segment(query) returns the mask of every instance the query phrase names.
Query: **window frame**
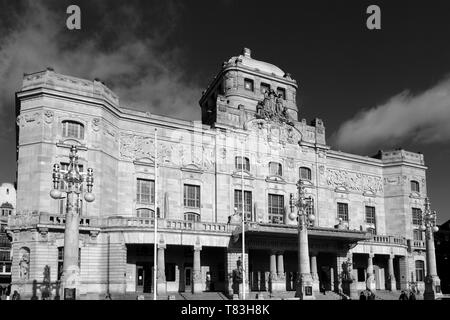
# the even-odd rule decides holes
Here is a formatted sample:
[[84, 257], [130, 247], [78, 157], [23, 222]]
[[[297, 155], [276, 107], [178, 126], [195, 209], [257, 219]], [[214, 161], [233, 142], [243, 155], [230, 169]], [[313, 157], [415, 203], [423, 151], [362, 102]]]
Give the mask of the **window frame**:
[[411, 192], [421, 193], [420, 192], [420, 183], [416, 180], [411, 180], [410, 183]]
[[[139, 205], [147, 205], [149, 206], [154, 205], [155, 201], [155, 181], [150, 179], [138, 178], [136, 180], [136, 203]], [[148, 183], [148, 194], [145, 194], [142, 190], [143, 186], [143, 183]], [[143, 200], [143, 195], [147, 196], [148, 195], [148, 201]]]
[[[269, 193], [268, 196], [268, 213], [269, 223], [276, 224], [284, 224], [285, 214], [285, 206], [284, 195], [275, 194]], [[273, 199], [278, 199], [275, 204], [273, 200]]]
[[[244, 78], [244, 89], [247, 91], [254, 92], [254, 80], [248, 78]], [[248, 89], [247, 87], [247, 83], [250, 83], [251, 85], [251, 89]]]
[[[244, 190], [244, 212], [246, 217], [246, 221], [252, 221], [253, 211], [253, 198], [252, 191]], [[234, 207], [237, 208], [237, 213], [240, 214], [242, 213], [242, 190], [238, 189], [234, 189]]]
[[[245, 166], [244, 167], [243, 171], [250, 172], [251, 167], [250, 166], [250, 159], [247, 157], [236, 156], [235, 159], [235, 170], [237, 171], [241, 171], [243, 166]], [[244, 159], [245, 164], [243, 165], [243, 163], [242, 159]]]
[[425, 279], [425, 264], [423, 260], [415, 260], [415, 268], [416, 282], [423, 282]]
[[[283, 175], [283, 167], [281, 163], [273, 161], [269, 162], [269, 175], [271, 176], [275, 176], [282, 177]], [[276, 165], [275, 164], [278, 166], [276, 171], [278, 172], [274, 174], [272, 169], [272, 165]]]
[[[365, 221], [366, 223], [376, 225], [376, 207], [374, 206], [370, 206], [366, 205], [365, 208]], [[368, 209], [373, 210], [372, 212], [368, 212]], [[371, 216], [368, 215], [370, 214]]]
[[[188, 184], [184, 184], [183, 187], [183, 203], [184, 207], [189, 208], [200, 209], [201, 205], [201, 187], [200, 185]], [[190, 198], [189, 195], [189, 188], [191, 188], [196, 191], [194, 191], [194, 198]], [[194, 205], [190, 204], [194, 203]]]
[[[312, 181], [312, 170], [308, 167], [304, 167], [304, 166], [299, 168], [299, 173], [300, 179], [308, 181]], [[303, 172], [306, 172], [307, 174], [307, 178], [304, 178], [302, 175]]]
[[277, 92], [277, 97], [281, 92], [282, 96], [281, 98], [284, 100], [286, 100], [286, 89], [281, 87], [277, 87], [276, 94]]
[[[348, 203], [340, 202], [338, 202], [337, 205], [337, 215], [338, 219], [341, 218], [343, 222], [349, 222], [349, 207]], [[341, 208], [342, 205], [342, 208], [345, 208], [344, 212], [341, 212], [340, 208]]]
[[[65, 138], [71, 138], [80, 140], [84, 140], [85, 136], [85, 128], [84, 124], [78, 121], [70, 120], [64, 120], [61, 122], [62, 126], [62, 136]], [[71, 125], [76, 125], [76, 130], [77, 132], [75, 136], [71, 131], [75, 128], [70, 128]]]
[[[265, 94], [265, 92], [269, 93], [271, 88], [271, 85], [267, 83], [263, 82], [261, 82], [260, 87], [260, 92], [261, 94]], [[267, 91], [263, 91], [263, 88], [267, 89], [265, 90]]]
[[422, 209], [413, 207], [412, 210], [412, 224], [416, 226], [420, 226], [422, 223]]
[[[191, 212], [185, 212], [183, 217], [184, 219], [184, 221], [195, 222], [201, 222], [201, 217], [199, 213]], [[193, 219], [189, 219], [189, 217], [196, 217]]]

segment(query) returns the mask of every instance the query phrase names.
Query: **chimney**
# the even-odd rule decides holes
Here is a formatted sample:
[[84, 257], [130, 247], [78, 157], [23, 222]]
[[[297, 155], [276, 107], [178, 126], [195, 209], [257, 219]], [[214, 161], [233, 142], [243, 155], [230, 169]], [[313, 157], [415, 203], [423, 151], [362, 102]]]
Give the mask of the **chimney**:
[[251, 50], [248, 48], [244, 48], [242, 52], [242, 54], [246, 57], [251, 58]]

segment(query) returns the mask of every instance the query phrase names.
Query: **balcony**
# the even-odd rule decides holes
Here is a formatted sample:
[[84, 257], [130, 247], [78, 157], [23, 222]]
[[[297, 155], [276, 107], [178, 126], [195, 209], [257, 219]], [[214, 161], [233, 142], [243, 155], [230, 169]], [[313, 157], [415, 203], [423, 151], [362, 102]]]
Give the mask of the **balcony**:
[[390, 245], [397, 246], [402, 246], [407, 247], [408, 245], [408, 241], [406, 238], [398, 236], [386, 235], [373, 235], [372, 238], [365, 241], [366, 242], [378, 244]]

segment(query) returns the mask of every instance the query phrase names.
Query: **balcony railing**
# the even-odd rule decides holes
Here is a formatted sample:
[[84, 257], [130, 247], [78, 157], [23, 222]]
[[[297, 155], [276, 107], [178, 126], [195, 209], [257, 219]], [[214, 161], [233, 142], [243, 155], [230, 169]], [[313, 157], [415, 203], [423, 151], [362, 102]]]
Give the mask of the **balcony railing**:
[[373, 235], [372, 239], [365, 241], [371, 242], [385, 244], [391, 244], [396, 245], [407, 246], [407, 239], [403, 237], [387, 235]]

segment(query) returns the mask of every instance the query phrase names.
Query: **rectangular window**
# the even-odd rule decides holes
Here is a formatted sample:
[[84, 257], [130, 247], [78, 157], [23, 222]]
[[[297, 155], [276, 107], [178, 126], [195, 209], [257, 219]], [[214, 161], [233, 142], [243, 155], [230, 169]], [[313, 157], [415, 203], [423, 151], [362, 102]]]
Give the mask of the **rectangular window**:
[[347, 222], [349, 221], [348, 212], [348, 204], [346, 203], [338, 203], [338, 218], [343, 219], [341, 220]]
[[137, 200], [136, 200], [138, 204], [142, 204], [149, 205], [154, 204], [155, 186], [154, 181], [152, 180], [137, 179], [137, 191], [136, 196]]
[[357, 281], [360, 282], [364, 282], [366, 280], [365, 277], [365, 269], [363, 268], [357, 268]]
[[286, 92], [284, 88], [277, 88], [277, 95], [281, 95], [281, 98], [285, 100], [286, 98]]
[[421, 225], [421, 222], [422, 210], [418, 208], [412, 208], [412, 221], [413, 225]]
[[424, 266], [424, 262], [420, 260], [416, 260], [415, 262], [416, 274], [416, 281], [424, 281], [424, 272], [425, 274]]
[[284, 223], [284, 196], [282, 195], [269, 194], [269, 223], [280, 224]]
[[420, 187], [419, 182], [412, 180], [411, 183], [411, 191], [414, 192], [420, 192]]
[[418, 229], [414, 229], [413, 232], [413, 240], [422, 241], [423, 239], [423, 233], [422, 231]]
[[254, 89], [254, 81], [250, 79], [245, 79], [244, 82], [244, 86], [245, 90], [252, 91], [253, 93]]
[[260, 90], [260, 91], [263, 95], [265, 92], [270, 92], [270, 85], [265, 83], [261, 83]]
[[200, 215], [195, 213], [185, 213], [184, 215], [184, 219], [185, 221], [200, 222]]
[[282, 176], [282, 165], [280, 163], [274, 162], [270, 162], [269, 165], [269, 171], [270, 175], [275, 176]]
[[300, 179], [305, 180], [311, 181], [311, 169], [310, 169], [306, 167], [301, 167], [300, 170]]
[[250, 163], [249, 158], [245, 157], [244, 158], [240, 157], [236, 157], [235, 160], [235, 169], [240, 171], [242, 170], [242, 166], [244, 171], [250, 171]]
[[187, 207], [196, 208], [200, 208], [200, 186], [190, 185], [185, 184], [184, 187], [184, 206]]
[[[246, 217], [247, 222], [252, 220], [252, 192], [248, 191], [244, 191], [245, 204], [244, 205], [244, 210]], [[235, 208], [237, 208], [237, 213], [240, 214], [242, 213], [242, 190], [235, 190], [234, 197]]]
[[376, 224], [375, 211], [375, 207], [370, 206], [366, 206], [365, 208], [366, 214], [366, 223], [372, 224]]

